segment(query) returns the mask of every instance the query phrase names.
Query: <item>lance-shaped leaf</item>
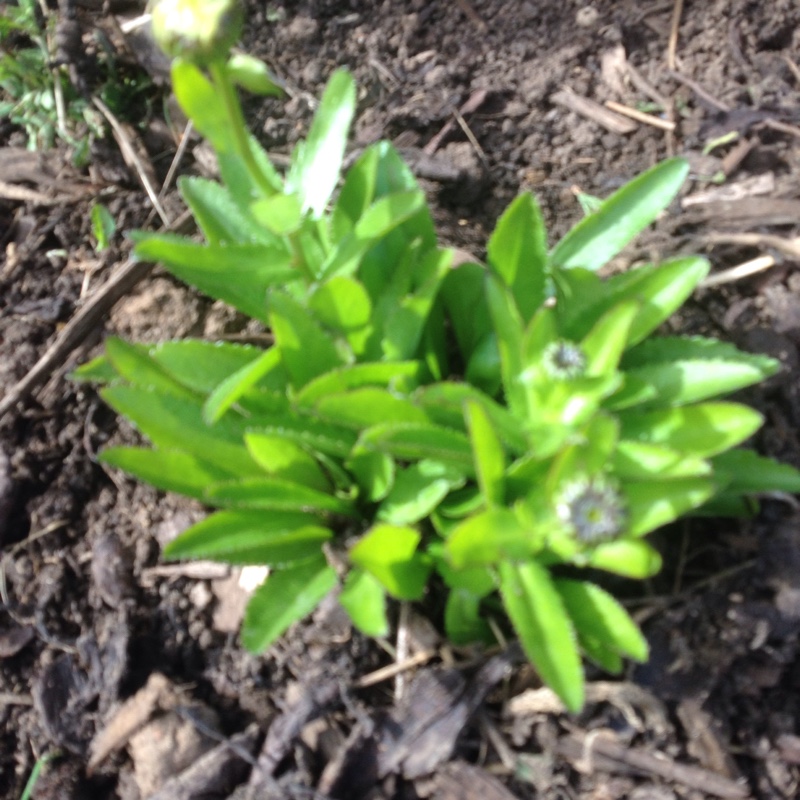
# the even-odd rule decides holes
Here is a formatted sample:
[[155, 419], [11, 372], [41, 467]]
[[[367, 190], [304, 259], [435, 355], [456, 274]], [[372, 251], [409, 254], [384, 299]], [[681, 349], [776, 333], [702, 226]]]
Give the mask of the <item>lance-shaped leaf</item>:
[[276, 346], [280, 348], [281, 359], [296, 388], [300, 388], [313, 379], [343, 364], [343, 360], [331, 338], [317, 323], [307, 310], [287, 294], [282, 292], [272, 292], [269, 302], [269, 320], [276, 342]]
[[213, 245], [258, 243], [273, 245], [281, 245], [273, 234], [263, 228], [250, 214], [245, 212], [232, 196], [229, 188], [215, 181], [197, 177], [182, 176], [178, 180], [178, 185], [181, 195], [191, 211], [194, 218], [209, 244]]
[[351, 75], [344, 70], [337, 70], [329, 79], [314, 118], [306, 140], [298, 144], [292, 158], [292, 165], [286, 180], [287, 193], [298, 194], [304, 211], [309, 211], [316, 217], [323, 213], [337, 183], [350, 127], [355, 109], [356, 97], [355, 83]]
[[630, 327], [628, 338], [629, 347], [643, 340], [683, 304], [709, 271], [710, 265], [704, 258], [684, 257], [666, 261], [658, 265], [645, 265], [624, 273], [602, 280], [582, 270], [557, 272], [555, 278], [558, 294], [556, 309], [562, 334], [574, 339], [581, 339], [587, 334], [595, 322], [608, 310], [624, 300], [639, 302], [640, 310]]
[[504, 502], [505, 496], [504, 474], [506, 467], [506, 456], [500, 439], [484, 407], [478, 401], [467, 402], [464, 412], [467, 421], [479, 487], [486, 501], [488, 506], [499, 506]]
[[349, 550], [349, 558], [352, 563], [373, 575], [390, 595], [402, 600], [419, 600], [424, 591], [431, 565], [417, 550], [421, 537], [418, 531], [410, 527], [385, 524], [376, 524]]
[[628, 344], [630, 328], [640, 311], [639, 303], [630, 300], [619, 303], [601, 317], [581, 343], [581, 348], [586, 358], [586, 376], [608, 375], [617, 369], [624, 350]]
[[134, 345], [116, 337], [109, 337], [106, 341], [106, 355], [117, 375], [133, 386], [151, 389], [191, 400], [196, 398], [196, 394], [187, 388], [156, 360], [143, 347]]
[[523, 334], [522, 319], [510, 292], [498, 279], [490, 277], [486, 279], [486, 290], [500, 357], [502, 381], [507, 403], [513, 413], [524, 418], [526, 407], [525, 391], [519, 379], [524, 368], [522, 356]]
[[409, 460], [428, 459], [441, 462], [460, 469], [467, 477], [474, 474], [471, 448], [468, 438], [462, 433], [443, 427], [430, 424], [398, 423], [390, 422], [372, 426], [363, 432], [359, 440], [360, 446], [387, 453], [401, 460]]
[[279, 370], [284, 373], [280, 351], [276, 348], [271, 348], [229, 376], [217, 386], [207, 399], [203, 408], [204, 417], [211, 425], [217, 421], [236, 403], [270, 373]]
[[479, 344], [492, 333], [492, 321], [487, 301], [485, 284], [486, 276], [486, 268], [476, 263], [466, 263], [455, 268], [447, 275], [442, 283], [441, 294], [448, 317], [451, 321], [462, 358], [465, 363], [469, 362]]
[[421, 460], [398, 472], [390, 490], [378, 508], [377, 519], [395, 525], [408, 525], [416, 523], [431, 514], [439, 504], [453, 488], [458, 488], [464, 484], [465, 480], [462, 472], [439, 462], [426, 460]]
[[615, 475], [621, 480], [643, 481], [670, 478], [708, 476], [712, 474], [711, 462], [695, 456], [688, 456], [681, 452], [662, 445], [626, 440], [617, 443], [617, 447], [612, 455], [611, 464]]
[[299, 483], [309, 488], [324, 492], [330, 488], [330, 482], [321, 469], [316, 459], [306, 450], [296, 443], [283, 437], [256, 432], [248, 432], [245, 436], [245, 443], [254, 460], [270, 475]]
[[607, 571], [625, 577], [636, 579], [643, 579], [653, 576], [661, 570], [662, 562], [661, 556], [653, 547], [643, 540], [624, 538], [598, 545], [588, 557], [587, 566]]
[[195, 243], [171, 234], [147, 234], [145, 238], [139, 237], [134, 250], [136, 257], [142, 260], [160, 262], [174, 275], [213, 298], [226, 302], [249, 316], [268, 323], [266, 299], [268, 289], [273, 286], [282, 285], [297, 279], [298, 275], [292, 266], [290, 253], [282, 246], [254, 244], [209, 245]]
[[256, 590], [246, 609], [242, 630], [242, 641], [247, 649], [256, 653], [263, 652], [295, 622], [302, 619], [313, 610], [328, 593], [336, 586], [337, 580], [336, 572], [328, 565], [323, 556], [273, 571], [265, 582]]
[[207, 487], [205, 496], [208, 503], [217, 506], [263, 510], [276, 510], [326, 512], [347, 515], [354, 514], [352, 504], [329, 493], [316, 490], [282, 478], [257, 477], [219, 482]]
[[257, 425], [257, 432], [287, 439], [313, 452], [337, 458], [348, 457], [357, 439], [356, 434], [347, 428], [311, 417], [287, 414], [271, 414], [267, 422]]
[[359, 430], [391, 420], [395, 423], [426, 425], [428, 419], [424, 411], [406, 398], [400, 397], [385, 389], [377, 387], [362, 387], [344, 393], [329, 395], [318, 400], [314, 407], [320, 417], [353, 430]]
[[689, 171], [688, 162], [677, 157], [662, 162], [629, 182], [602, 203], [599, 209], [586, 217], [569, 231], [551, 253], [549, 263], [551, 270], [577, 267], [596, 271], [617, 254], [637, 235], [655, 220], [659, 213], [668, 206], [682, 186]]
[[[221, 383], [238, 371], [243, 369], [261, 357], [264, 351], [259, 347], [225, 342], [214, 342], [195, 339], [164, 342], [149, 348], [150, 356], [186, 387], [205, 394], [211, 392]], [[286, 378], [286, 373], [282, 371], [264, 384], [271, 386], [284, 385]]]
[[203, 419], [200, 401], [183, 398], [137, 387], [117, 385], [107, 387], [101, 391], [104, 400], [116, 410], [131, 420], [144, 435], [158, 448], [166, 450], [181, 450], [205, 460], [212, 453], [215, 464], [233, 474], [243, 476], [258, 475], [261, 471], [244, 446], [242, 440], [247, 425], [243, 418], [226, 417], [212, 427], [208, 426]]
[[523, 320], [528, 321], [545, 300], [546, 265], [547, 255], [545, 230], [538, 204], [531, 194], [523, 193], [512, 202], [501, 216], [487, 244], [487, 258], [489, 266], [511, 291]]
[[352, 568], [348, 575], [339, 597], [339, 601], [351, 619], [356, 628], [367, 636], [378, 637], [386, 636], [389, 632], [389, 625], [386, 606], [386, 593], [380, 581], [368, 572], [357, 568]]
[[800, 471], [790, 465], [778, 463], [772, 459], [763, 457], [752, 451], [744, 449], [737, 449], [715, 456], [712, 460], [715, 474], [725, 481], [725, 492], [742, 494], [776, 492], [800, 493]]
[[481, 597], [463, 589], [452, 589], [448, 595], [445, 607], [444, 618], [445, 631], [449, 640], [454, 644], [463, 646], [480, 642], [490, 642], [492, 634], [481, 607]]
[[394, 389], [399, 393], [408, 393], [420, 383], [425, 369], [420, 361], [402, 361], [404, 362], [355, 364], [333, 370], [318, 377], [306, 384], [295, 396], [296, 402], [302, 406], [311, 407], [320, 399], [332, 394], [340, 394], [349, 390], [369, 386], [375, 386]]
[[664, 445], [686, 454], [704, 458], [734, 447], [755, 433], [763, 422], [763, 417], [751, 408], [740, 404], [724, 402], [706, 402], [691, 406], [649, 411], [626, 410], [620, 414], [623, 438]]
[[340, 241], [353, 231], [354, 226], [366, 211], [375, 198], [381, 142], [366, 148], [347, 173], [331, 214], [332, 235], [335, 241]]
[[520, 639], [523, 649], [544, 681], [560, 698], [571, 712], [578, 712], [584, 703], [584, 683], [582, 667], [577, 647], [575, 632], [563, 602], [546, 568], [534, 560], [523, 564], [502, 563], [499, 567], [500, 591], [504, 606]]
[[717, 487], [713, 481], [707, 478], [677, 478], [652, 482], [629, 482], [624, 485], [623, 490], [628, 512], [628, 533], [632, 536], [642, 536], [678, 518], [688, 512], [700, 506], [712, 497]]
[[641, 662], [646, 661], [648, 656], [648, 645], [643, 635], [628, 613], [609, 593], [592, 583], [573, 580], [556, 580], [555, 585], [558, 592], [582, 643], [588, 642], [592, 647], [596, 642], [599, 646]]
[[209, 484], [235, 477], [232, 473], [190, 454], [176, 450], [161, 450], [142, 448], [123, 447], [104, 449], [99, 457], [99, 462], [119, 468], [164, 491], [172, 491], [201, 500], [205, 498], [205, 490]]
[[169, 559], [207, 558], [232, 564], [275, 565], [294, 563], [319, 555], [323, 543], [332, 537], [331, 531], [320, 525], [318, 518], [301, 512], [236, 510], [217, 512], [184, 531], [164, 548], [164, 556]]
[[449, 535], [445, 544], [445, 552], [450, 563], [454, 569], [527, 559], [536, 548], [538, 539], [527, 527], [522, 524], [514, 512], [506, 508], [491, 508], [474, 514], [456, 526]]

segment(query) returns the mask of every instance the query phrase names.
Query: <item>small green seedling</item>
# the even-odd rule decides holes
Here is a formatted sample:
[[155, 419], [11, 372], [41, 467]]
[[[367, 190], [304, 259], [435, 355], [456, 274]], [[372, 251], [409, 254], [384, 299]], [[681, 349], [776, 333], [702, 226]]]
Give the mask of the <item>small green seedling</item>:
[[690, 513], [746, 514], [762, 491], [800, 491], [799, 473], [740, 447], [764, 421], [755, 410], [724, 397], [775, 374], [778, 363], [710, 338], [653, 335], [693, 292], [710, 268], [701, 257], [679, 257], [602, 279], [597, 272], [668, 205], [686, 178], [688, 166], [681, 158], [662, 162], [617, 191], [550, 249], [537, 200], [524, 193], [503, 213], [487, 244], [487, 263], [453, 266], [453, 251], [439, 246], [423, 193], [393, 147], [385, 142], [367, 148], [337, 185], [356, 96], [353, 80], [344, 70], [332, 74], [306, 139], [296, 146], [287, 175], [280, 175], [243, 124], [231, 77], [231, 62], [203, 48], [200, 60], [176, 58], [172, 75], [176, 94], [190, 118], [217, 150], [222, 181], [183, 177], [179, 186], [205, 241], [169, 234], [137, 234], [135, 257], [163, 264], [171, 273], [269, 327], [275, 340], [272, 347], [191, 340], [137, 346], [112, 337], [103, 356], [78, 370], [79, 377], [104, 383], [103, 399], [135, 424], [153, 446], [108, 448], [101, 459], [163, 489], [195, 497], [216, 510], [165, 547], [167, 558], [209, 558], [240, 565], [269, 565], [272, 573], [250, 600], [241, 634], [247, 648], [262, 651], [334, 589], [357, 628], [376, 637], [390, 631], [390, 598], [414, 602], [442, 590], [446, 634], [459, 645], [488, 639], [487, 615], [504, 612], [537, 671], [573, 711], [584, 699], [582, 655], [611, 672], [620, 672], [624, 658], [647, 659], [647, 642], [620, 603], [596, 582], [600, 570], [642, 579], [658, 572], [661, 560], [646, 534]]

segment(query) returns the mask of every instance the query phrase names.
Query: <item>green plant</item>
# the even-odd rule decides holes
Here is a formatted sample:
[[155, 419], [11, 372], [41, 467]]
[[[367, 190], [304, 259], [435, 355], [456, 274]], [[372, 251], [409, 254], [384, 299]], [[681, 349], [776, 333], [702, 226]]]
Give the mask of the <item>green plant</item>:
[[[87, 159], [91, 138], [104, 136], [103, 120], [87, 95], [72, 84], [65, 68], [56, 64], [55, 13], [43, 18], [35, 0], [20, 0], [16, 5], [6, 4], [0, 14], [0, 114], [25, 130], [28, 150], [47, 150], [60, 140], [73, 148], [73, 160], [79, 164]], [[96, 69], [96, 92], [114, 113], [124, 119], [136, 115], [151, 88], [150, 81], [141, 74], [131, 75], [117, 68], [111, 56], [106, 54]]]
[[367, 148], [335, 191], [355, 102], [355, 84], [345, 71], [332, 74], [306, 139], [296, 147], [287, 176], [279, 176], [255, 139], [246, 134], [224, 56], [204, 53], [200, 63], [178, 58], [173, 67], [174, 90], [187, 114], [218, 151], [221, 182], [183, 177], [179, 186], [205, 241], [168, 234], [137, 234], [136, 257], [160, 262], [173, 274], [269, 327], [275, 340], [271, 348], [187, 339], [148, 347], [110, 338], [104, 355], [79, 370], [78, 378], [103, 382], [102, 398], [139, 428], [153, 446], [107, 449], [101, 459], [165, 490], [180, 492], [218, 509], [166, 546], [167, 558], [212, 558], [235, 564], [267, 564], [272, 573], [251, 599], [242, 629], [245, 646], [261, 651], [338, 585], [341, 603], [359, 629], [373, 636], [389, 631], [388, 598], [417, 601], [428, 591], [445, 591], [444, 629], [455, 643], [487, 640], [486, 614], [504, 611], [541, 676], [574, 711], [583, 701], [581, 653], [611, 672], [620, 671], [623, 657], [646, 660], [647, 643], [622, 606], [585, 573], [589, 568], [641, 579], [658, 572], [661, 559], [644, 536], [689, 513], [748, 514], [759, 491], [800, 491], [800, 474], [737, 446], [758, 430], [763, 418], [745, 405], [717, 399], [774, 374], [778, 363], [709, 338], [652, 336], [709, 271], [702, 258], [678, 258], [603, 279], [596, 272], [668, 205], [687, 175], [685, 161], [668, 159], [624, 186], [550, 249], [534, 197], [522, 194], [503, 214], [487, 244], [487, 264], [452, 265], [453, 251], [439, 247], [423, 194], [395, 150], [385, 142]]

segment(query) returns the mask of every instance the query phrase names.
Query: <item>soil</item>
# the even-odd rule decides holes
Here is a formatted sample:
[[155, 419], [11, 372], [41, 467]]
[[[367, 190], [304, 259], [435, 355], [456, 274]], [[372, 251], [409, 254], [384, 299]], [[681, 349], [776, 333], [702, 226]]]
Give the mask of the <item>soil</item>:
[[[617, 682], [590, 672], [589, 701], [581, 715], [564, 714], [511, 647], [496, 653], [453, 653], [414, 609], [397, 610], [407, 640], [400, 653], [354, 634], [333, 605], [325, 605], [262, 657], [243, 651], [234, 632], [243, 594], [236, 577], [202, 564], [192, 571], [163, 564], [159, 546], [202, 515], [202, 508], [103, 470], [94, 456], [108, 441], [131, 440], [132, 432], [103, 406], [92, 389], [69, 381], [69, 369], [93, 355], [107, 333], [148, 341], [187, 335], [218, 337], [236, 332], [232, 315], [157, 271], [134, 286], [103, 321], [90, 326], [0, 420], [0, 799], [19, 798], [38, 758], [53, 755], [36, 784], [36, 800], [167, 797], [410, 798], [618, 798], [797, 797], [800, 790], [800, 510], [794, 497], [768, 497], [754, 520], [709, 520], [670, 529], [655, 537], [667, 564], [661, 577], [645, 586], [621, 586], [651, 643], [652, 659]], [[406, 153], [428, 194], [444, 242], [479, 256], [500, 212], [520, 190], [536, 193], [555, 241], [582, 215], [576, 193], [603, 196], [668, 154], [688, 157], [693, 169], [680, 201], [613, 266], [685, 252], [706, 253], [717, 273], [764, 255], [775, 258], [770, 269], [700, 291], [671, 324], [672, 329], [710, 334], [782, 360], [781, 374], [744, 395], [767, 419], [754, 444], [762, 452], [800, 467], [800, 8], [795, 0], [688, 0], [682, 10], [673, 64], [667, 56], [675, 2], [534, 0], [402, 0], [371, 2], [251, 2], [244, 46], [267, 61], [289, 90], [289, 100], [248, 101], [247, 112], [257, 135], [279, 161], [308, 126], [314, 99], [334, 67], [348, 66], [359, 83], [359, 107], [352, 149], [387, 137]], [[88, 168], [74, 169], [65, 148], [30, 156], [18, 129], [1, 121], [0, 394], [7, 396], [126, 260], [126, 231], [158, 224], [136, 175], [111, 136], [95, 143]], [[77, 80], [92, 92], [100, 29], [125, 69], [159, 71], [151, 49], [137, 38], [125, 49], [111, 15], [129, 18], [140, 9], [75, 0], [84, 46], [67, 58]], [[130, 115], [128, 130], [160, 187], [176, 149], [155, 87], [145, 108]], [[648, 110], [672, 131], [620, 117], [603, 124], [577, 104], [583, 99]], [[120, 226], [109, 250], [96, 252], [88, 214], [99, 196]], [[404, 655], [423, 666], [384, 679], [372, 673]], [[194, 140], [179, 171], [204, 171], [208, 163]], [[171, 189], [164, 197], [165, 214], [179, 216], [180, 202]]]

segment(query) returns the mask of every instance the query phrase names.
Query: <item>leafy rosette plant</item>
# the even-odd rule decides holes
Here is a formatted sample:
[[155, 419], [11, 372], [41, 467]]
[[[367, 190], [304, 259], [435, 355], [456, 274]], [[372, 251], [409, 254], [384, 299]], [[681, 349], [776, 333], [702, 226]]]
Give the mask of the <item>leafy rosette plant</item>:
[[[774, 374], [777, 362], [711, 339], [652, 336], [708, 273], [708, 262], [691, 256], [638, 267], [607, 279], [596, 272], [667, 206], [685, 179], [688, 166], [678, 158], [661, 163], [616, 192], [550, 250], [535, 198], [523, 194], [505, 211], [487, 245], [487, 263], [452, 266], [453, 252], [439, 246], [422, 191], [392, 146], [383, 142], [365, 150], [336, 189], [355, 103], [354, 81], [342, 70], [331, 77], [305, 141], [296, 146], [287, 175], [279, 175], [258, 143], [243, 130], [230, 64], [178, 59], [173, 68], [174, 89], [185, 111], [218, 152], [221, 181], [183, 177], [179, 187], [204, 240], [165, 234], [137, 234], [135, 256], [161, 263], [177, 277], [263, 323], [275, 339], [271, 348], [191, 339], [147, 346], [109, 338], [104, 355], [77, 371], [80, 378], [106, 383], [101, 396], [144, 434], [152, 446], [106, 449], [101, 459], [158, 487], [199, 499], [216, 510], [165, 547], [167, 558], [210, 558], [237, 565], [269, 565], [271, 574], [250, 600], [243, 626], [244, 645], [260, 652], [334, 590], [357, 628], [372, 636], [389, 632], [388, 598], [418, 602], [430, 591], [444, 591], [444, 629], [459, 644], [489, 639], [487, 616], [504, 612], [540, 675], [573, 711], [583, 704], [582, 654], [610, 672], [620, 672], [623, 658], [647, 659], [647, 643], [623, 607], [594, 581], [599, 569], [638, 579], [658, 572], [661, 557], [644, 539], [648, 533], [689, 513], [746, 514], [761, 491], [800, 491], [798, 472], [738, 447], [762, 425], [762, 417], [744, 404], [718, 399]], [[247, 70], [268, 80], [265, 70], [250, 63]]]

